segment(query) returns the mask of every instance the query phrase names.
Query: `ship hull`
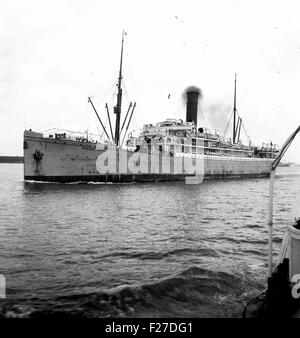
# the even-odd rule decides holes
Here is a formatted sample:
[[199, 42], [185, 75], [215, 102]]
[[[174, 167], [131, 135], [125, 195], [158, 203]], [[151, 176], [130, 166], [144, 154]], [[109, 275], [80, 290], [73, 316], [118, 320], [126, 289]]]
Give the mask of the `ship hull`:
[[[69, 140], [60, 140], [44, 138], [41, 134], [25, 131], [24, 138], [24, 179], [32, 181], [53, 182], [121, 182], [146, 182], [179, 181], [196, 175], [184, 170], [179, 172], [174, 169], [174, 161], [177, 159], [164, 156], [159, 157], [159, 164], [157, 172], [152, 172], [150, 163], [147, 171], [139, 172], [109, 172], [103, 173], [99, 172], [97, 165], [97, 160], [106, 150], [101, 148], [98, 144], [87, 142], [81, 142]], [[272, 159], [226, 157], [204, 155], [202, 158], [203, 163], [202, 180], [217, 179], [252, 178], [268, 177], [270, 173], [270, 167]], [[162, 169], [162, 161], [170, 161], [170, 171], [166, 173]], [[126, 159], [134, 153], [124, 150], [119, 150], [119, 156], [124, 159], [124, 151]]]

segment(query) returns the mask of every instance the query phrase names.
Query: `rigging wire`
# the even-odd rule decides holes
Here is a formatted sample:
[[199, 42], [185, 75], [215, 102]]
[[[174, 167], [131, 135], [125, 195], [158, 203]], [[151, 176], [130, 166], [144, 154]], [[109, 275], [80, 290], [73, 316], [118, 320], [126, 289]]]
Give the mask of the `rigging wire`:
[[[108, 95], [116, 85], [116, 83], [117, 82], [113, 81], [113, 84], [107, 92], [101, 99], [100, 101], [103, 101]], [[97, 94], [95, 94], [88, 97], [92, 98], [100, 96]]]
[[[251, 139], [248, 134], [247, 132], [244, 124], [242, 120], [242, 122], [241, 125], [245, 134], [247, 138], [249, 143], [251, 143]], [[240, 117], [240, 115], [237, 110], [236, 110], [238, 114], [239, 119]]]
[[[229, 126], [232, 119], [233, 113], [233, 109], [231, 113], [231, 114], [225, 129], [224, 132], [224, 138], [225, 138], [228, 131]], [[251, 142], [251, 139], [248, 134], [245, 127], [243, 120], [241, 123], [241, 127], [242, 127], [246, 137], [247, 137], [247, 139], [250, 145]], [[239, 118], [241, 118], [239, 113], [237, 109], [236, 111], [238, 119]]]
[[247, 138], [249, 143], [251, 143], [251, 139], [247, 133], [246, 129], [245, 128], [244, 123], [242, 123], [242, 127], [245, 134]]
[[225, 129], [223, 135], [224, 139], [225, 138], [228, 130], [228, 128], [232, 119], [233, 114], [233, 110], [232, 110], [229, 118]]
[[129, 96], [126, 88], [125, 83], [122, 77], [122, 81], [121, 79], [124, 90], [124, 92], [128, 100], [129, 100]]
[[[133, 102], [129, 96], [128, 92], [126, 88], [124, 80], [122, 78], [122, 84], [124, 89], [124, 93], [126, 97], [128, 102], [126, 103], [132, 102], [133, 104]], [[135, 128], [134, 127], [134, 126], [138, 126], [138, 122], [135, 115], [137, 114], [133, 114], [132, 117], [132, 119], [130, 125], [131, 129]], [[123, 136], [124, 138], [126, 131], [125, 133], [125, 129], [124, 128]], [[132, 105], [132, 107], [131, 110], [133, 107]]]

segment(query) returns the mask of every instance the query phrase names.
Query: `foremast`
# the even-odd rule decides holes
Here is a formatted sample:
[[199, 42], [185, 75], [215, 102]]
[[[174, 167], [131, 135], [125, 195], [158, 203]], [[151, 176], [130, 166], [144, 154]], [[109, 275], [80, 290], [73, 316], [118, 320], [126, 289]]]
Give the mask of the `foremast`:
[[121, 115], [122, 95], [122, 73], [123, 55], [124, 35], [125, 33], [123, 29], [122, 38], [121, 52], [120, 65], [118, 81], [117, 105], [114, 108], [114, 113], [116, 114], [115, 133], [115, 143], [118, 148], [120, 145], [120, 121]]
[[[118, 87], [117, 98], [117, 102], [114, 108], [114, 114], [116, 114], [115, 125], [115, 131], [113, 135], [113, 133], [110, 115], [107, 102], [105, 105], [111, 134], [111, 139], [106, 129], [106, 128], [102, 122], [100, 117], [90, 97], [89, 96], [88, 100], [91, 104], [96, 115], [106, 135], [109, 142], [114, 143], [117, 148], [121, 148], [124, 142], [132, 117], [134, 110], [136, 106], [136, 102], [132, 105], [131, 101], [127, 113], [123, 122], [122, 128], [120, 128], [121, 117], [122, 97], [122, 82], [123, 76], [122, 74], [123, 58], [124, 36], [128, 34], [123, 30], [122, 37], [121, 52], [119, 74], [117, 86]], [[121, 142], [121, 134], [127, 121], [126, 129], [123, 135], [123, 141]], [[129, 121], [126, 120], [129, 115]], [[131, 114], [130, 112], [131, 109]]]

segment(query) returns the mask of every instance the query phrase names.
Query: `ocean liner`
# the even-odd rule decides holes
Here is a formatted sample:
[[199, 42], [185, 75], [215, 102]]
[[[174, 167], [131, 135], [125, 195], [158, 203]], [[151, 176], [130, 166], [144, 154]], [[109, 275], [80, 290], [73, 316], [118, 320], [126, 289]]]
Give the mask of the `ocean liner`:
[[106, 141], [92, 141], [85, 137], [74, 137], [66, 132], [47, 135], [29, 130], [24, 131], [24, 180], [56, 182], [126, 182], [187, 180], [191, 183], [200, 183], [203, 179], [220, 178], [247, 178], [266, 177], [270, 175], [271, 164], [278, 151], [278, 146], [271, 142], [258, 147], [252, 145], [250, 140], [248, 145], [243, 144], [240, 138], [242, 120], [237, 112], [236, 105], [236, 77], [234, 89], [234, 102], [232, 114], [232, 137], [227, 138], [216, 130], [211, 130], [198, 125], [197, 117], [198, 113], [198, 101], [200, 92], [197, 87], [190, 87], [185, 91], [186, 105], [186, 120], [170, 119], [154, 124], [145, 124], [139, 135], [134, 137], [131, 132], [127, 135], [136, 105], [131, 103], [121, 122], [122, 94], [122, 75], [124, 32], [122, 40], [120, 66], [117, 87], [117, 102], [114, 108], [115, 120], [115, 127], [113, 132], [110, 114], [107, 104], [106, 108], [110, 129], [106, 129], [93, 103], [91, 98], [88, 99], [102, 127], [106, 137]]

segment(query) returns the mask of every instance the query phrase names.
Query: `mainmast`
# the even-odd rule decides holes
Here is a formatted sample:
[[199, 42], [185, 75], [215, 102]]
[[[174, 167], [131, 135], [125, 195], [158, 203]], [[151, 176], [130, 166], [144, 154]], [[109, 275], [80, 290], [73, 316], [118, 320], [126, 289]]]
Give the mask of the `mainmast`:
[[236, 75], [235, 73], [235, 77], [234, 94], [234, 100], [233, 117], [233, 144], [237, 143], [236, 142]]
[[120, 61], [120, 65], [118, 82], [118, 86], [117, 103], [115, 107], [114, 108], [114, 112], [116, 115], [115, 134], [115, 143], [117, 147], [120, 145], [120, 118], [121, 114], [122, 94], [122, 90], [121, 86], [122, 78], [122, 72], [123, 54], [124, 34], [125, 33], [123, 29], [122, 37], [121, 56]]

